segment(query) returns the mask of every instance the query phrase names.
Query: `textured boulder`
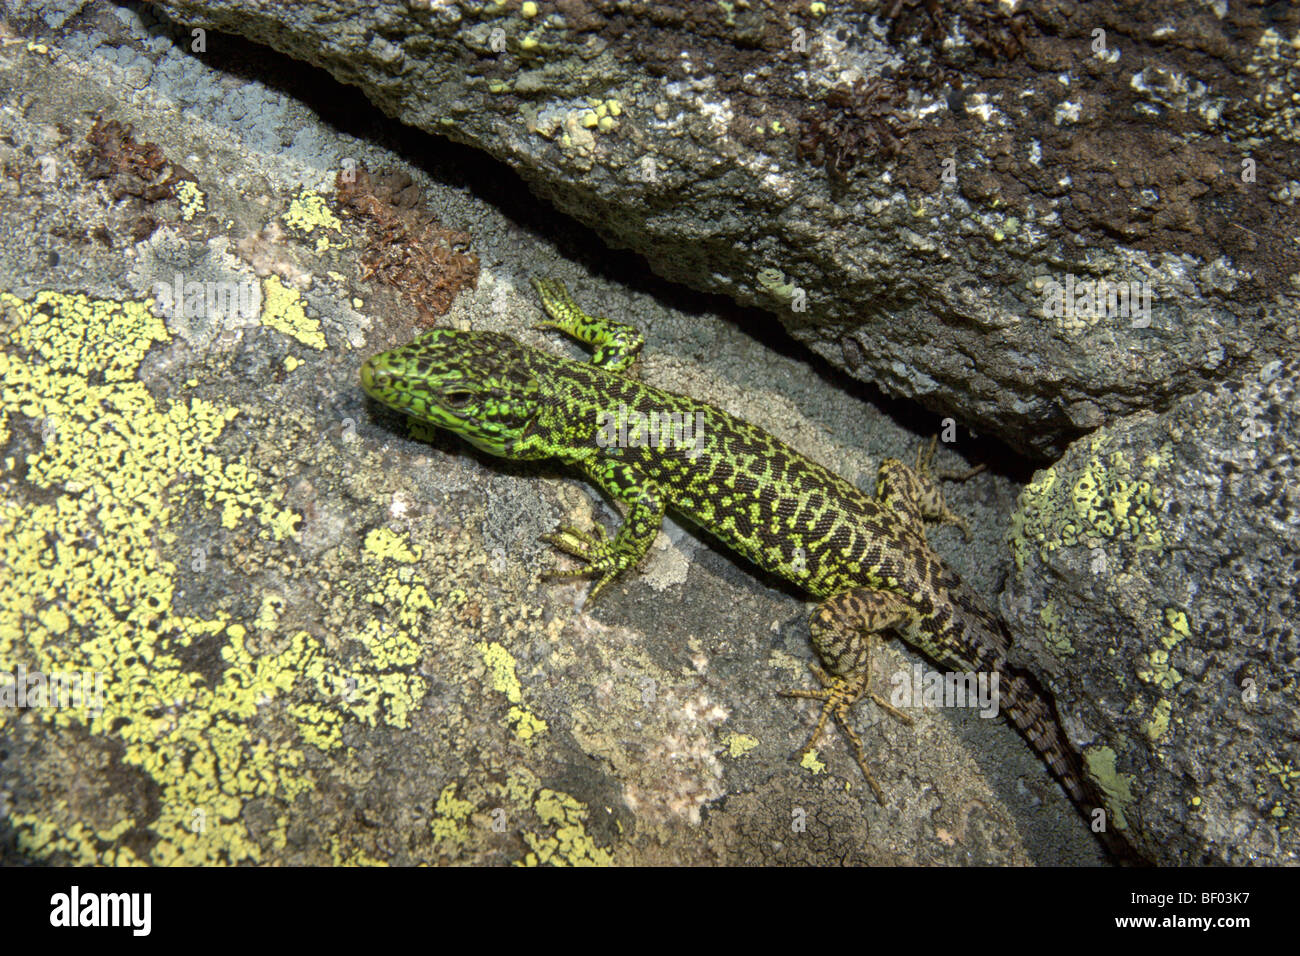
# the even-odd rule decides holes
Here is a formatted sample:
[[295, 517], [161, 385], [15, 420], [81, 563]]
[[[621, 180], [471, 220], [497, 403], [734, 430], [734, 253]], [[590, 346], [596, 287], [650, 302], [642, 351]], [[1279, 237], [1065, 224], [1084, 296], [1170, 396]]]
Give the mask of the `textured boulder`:
[[1025, 489], [1013, 521], [1012, 544], [1017, 563], [1002, 604], [1038, 672], [1052, 675], [1059, 708], [1090, 769], [1108, 790], [1115, 819], [1151, 859], [1170, 864], [1300, 862], [1300, 830], [1297, 675], [1300, 670], [1300, 595], [1300, 362], [1272, 362], [1256, 374], [1182, 400], [1162, 415], [1139, 413], [1081, 440]]

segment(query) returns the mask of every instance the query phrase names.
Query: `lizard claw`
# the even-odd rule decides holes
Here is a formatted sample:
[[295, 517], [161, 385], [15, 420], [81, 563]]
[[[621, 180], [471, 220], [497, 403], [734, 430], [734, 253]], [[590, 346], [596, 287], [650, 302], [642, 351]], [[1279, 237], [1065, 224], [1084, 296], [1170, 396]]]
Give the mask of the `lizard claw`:
[[915, 470], [919, 476], [932, 476], [941, 480], [956, 481], [965, 481], [985, 470], [986, 464], [982, 463], [962, 472], [955, 472], [943, 470], [938, 470], [933, 467], [933, 461], [937, 447], [938, 435], [933, 435], [928, 446], [920, 446], [917, 450], [917, 464]]
[[779, 692], [782, 697], [820, 700], [823, 705], [816, 725], [804, 747], [797, 753], [801, 759], [814, 749], [829, 718], [833, 718], [850, 743], [857, 763], [867, 782], [880, 804], [885, 805], [884, 792], [873, 776], [867, 764], [861, 739], [851, 727], [849, 719], [851, 707], [867, 695], [888, 713], [908, 723], [912, 723], [911, 717], [895, 708], [878, 695], [868, 690], [868, 674], [850, 678], [830, 675], [813, 661], [809, 667], [822, 685], [820, 689], [791, 689]]
[[539, 536], [539, 540], [543, 541], [583, 562], [584, 567], [568, 570], [549, 570], [542, 573], [543, 580], [559, 580], [601, 575], [587, 596], [586, 603], [592, 600], [623, 570], [602, 526], [596, 524], [592, 532], [585, 532], [571, 526], [562, 525], [553, 532]]
[[549, 544], [566, 553], [578, 558], [589, 561], [595, 559], [601, 551], [607, 547], [608, 539], [602, 526], [596, 525], [592, 532], [585, 532], [571, 526], [561, 525], [553, 532], [539, 536], [539, 540]]

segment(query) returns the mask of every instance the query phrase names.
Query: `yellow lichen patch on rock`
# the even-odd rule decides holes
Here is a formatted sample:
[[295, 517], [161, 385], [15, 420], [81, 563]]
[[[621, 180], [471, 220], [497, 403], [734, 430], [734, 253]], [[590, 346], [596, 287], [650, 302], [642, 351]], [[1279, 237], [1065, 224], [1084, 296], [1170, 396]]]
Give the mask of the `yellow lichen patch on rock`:
[[434, 838], [444, 845], [457, 846], [464, 844], [468, 838], [468, 820], [474, 809], [474, 803], [456, 798], [457, 783], [450, 783], [442, 790], [434, 810], [434, 816], [431, 826]]
[[351, 693], [344, 699], [354, 716], [373, 726], [381, 699], [387, 701], [387, 724], [399, 727], [407, 726], [408, 702], [418, 701], [426, 685], [424, 680], [405, 673], [419, 661], [420, 647], [416, 639], [422, 615], [440, 609], [440, 603], [431, 597], [413, 565], [421, 558], [421, 548], [410, 546], [405, 535], [399, 535], [386, 528], [377, 528], [368, 534], [363, 545], [363, 561], [372, 570], [368, 588], [359, 591], [362, 601], [386, 609], [396, 626], [371, 617], [353, 638], [365, 645], [380, 673], [364, 679], [355, 678]]
[[[172, 607], [179, 589], [203, 593], [188, 573], [201, 573], [203, 563], [181, 569], [167, 554], [189, 554], [179, 513], [217, 509], [226, 529], [253, 524], [265, 549], [294, 534], [300, 517], [280, 504], [268, 478], [246, 461], [224, 459], [213, 449], [238, 410], [198, 398], [158, 400], [135, 376], [148, 349], [170, 338], [148, 301], [119, 302], [44, 291], [27, 300], [0, 293], [0, 434], [8, 443], [22, 427], [29, 447], [0, 476], [0, 661], [45, 673], [94, 672], [104, 688], [92, 706], [0, 708], [0, 730], [23, 728], [51, 737], [68, 731], [109, 742], [124, 771], [140, 775], [155, 810], [147, 819], [135, 819], [115, 801], [112, 809], [54, 797], [37, 810], [17, 807], [10, 817], [21, 853], [88, 864], [260, 862], [269, 848], [284, 847], [288, 815], [275, 815], [254, 840], [245, 819], [249, 800], [270, 800], [283, 808], [317, 784], [303, 743], [325, 749], [341, 747], [344, 718], [402, 726], [427, 689], [425, 681], [400, 670], [415, 658], [414, 641], [406, 631], [388, 632], [375, 621], [350, 636], [369, 651], [345, 661], [332, 657], [323, 642], [306, 631], [281, 632], [282, 600], [269, 591], [249, 622], [189, 601], [185, 614]], [[116, 840], [131, 832], [137, 837], [128, 848]]]
[[549, 864], [584, 866], [609, 866], [614, 860], [608, 850], [597, 845], [586, 829], [585, 823], [588, 813], [586, 806], [568, 794], [548, 789], [541, 789], [532, 805], [542, 824], [555, 826], [553, 835], [545, 837], [525, 833], [525, 838], [532, 851], [525, 859], [525, 865]]
[[379, 527], [368, 533], [364, 542], [364, 551], [368, 558], [380, 560], [391, 559], [401, 563], [412, 564], [421, 558], [421, 549], [408, 546], [404, 536], [399, 535], [386, 527]]
[[724, 737], [723, 744], [732, 759], [741, 757], [758, 746], [759, 741], [753, 736], [746, 734], [729, 733]]
[[[1169, 628], [1168, 634], [1161, 639], [1162, 647], [1153, 649], [1139, 661], [1136, 672], [1139, 679], [1163, 691], [1173, 691], [1184, 678], [1170, 662], [1170, 654], [1183, 640], [1191, 635], [1190, 625], [1186, 613], [1178, 608], [1167, 608], [1164, 613], [1164, 622]], [[1171, 699], [1162, 696], [1154, 705], [1152, 717], [1144, 726], [1145, 733], [1154, 744], [1160, 742], [1169, 733], [1173, 706]]]
[[511, 772], [506, 788], [506, 795], [515, 806], [531, 809], [546, 830], [542, 833], [524, 832], [523, 837], [530, 850], [517, 864], [525, 866], [551, 865], [556, 866], [608, 866], [615, 862], [611, 850], [599, 845], [588, 831], [586, 822], [590, 812], [586, 805], [567, 793], [539, 786], [534, 776], [523, 768]]
[[331, 248], [343, 248], [348, 244], [343, 232], [342, 222], [330, 209], [324, 197], [304, 188], [291, 202], [289, 208], [282, 217], [286, 225], [302, 234], [315, 237], [315, 251], [320, 254]]
[[515, 659], [501, 644], [494, 642], [481, 642], [476, 645], [491, 676], [494, 689], [504, 694], [511, 705], [507, 720], [514, 727], [516, 735], [522, 742], [529, 742], [535, 737], [546, 732], [548, 728], [546, 721], [537, 717], [527, 708], [522, 705], [522, 688], [517, 677]]
[[320, 350], [325, 348], [326, 344], [319, 320], [308, 316], [301, 297], [297, 291], [284, 285], [279, 276], [271, 275], [264, 279], [262, 284], [263, 306], [259, 322], [264, 326], [291, 336], [306, 346]]
[[808, 751], [802, 755], [800, 762], [800, 766], [808, 770], [815, 775], [825, 772], [826, 766], [820, 759], [817, 751], [814, 749]]
[[1059, 465], [1043, 470], [1022, 492], [1008, 537], [1018, 568], [1024, 568], [1026, 559], [1035, 549], [1044, 561], [1049, 553], [1060, 548], [1081, 545], [1094, 548], [1111, 541], [1128, 540], [1139, 550], [1163, 551], [1166, 546], [1161, 525], [1162, 495], [1151, 478], [1136, 475], [1128, 458], [1121, 450], [1104, 457], [1101, 452], [1107, 437], [1094, 438], [1091, 449], [1094, 454], [1085, 467], [1063, 474]]
[[175, 190], [178, 200], [181, 206], [183, 220], [188, 222], [193, 220], [196, 215], [206, 211], [205, 198], [203, 193], [195, 182], [188, 180], [182, 180], [177, 183]]
[[1128, 825], [1124, 810], [1134, 802], [1134, 795], [1132, 791], [1133, 776], [1117, 770], [1117, 755], [1113, 749], [1103, 746], [1088, 748], [1084, 755], [1086, 770], [1102, 789], [1106, 804], [1111, 813], [1116, 829], [1125, 830]]

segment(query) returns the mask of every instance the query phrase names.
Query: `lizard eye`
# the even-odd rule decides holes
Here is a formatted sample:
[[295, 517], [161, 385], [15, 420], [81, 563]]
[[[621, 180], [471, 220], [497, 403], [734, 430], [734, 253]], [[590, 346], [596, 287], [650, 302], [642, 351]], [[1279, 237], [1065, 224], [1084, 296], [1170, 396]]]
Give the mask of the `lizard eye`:
[[458, 390], [444, 393], [443, 398], [444, 403], [454, 408], [463, 408], [469, 403], [473, 396], [473, 393], [467, 390]]

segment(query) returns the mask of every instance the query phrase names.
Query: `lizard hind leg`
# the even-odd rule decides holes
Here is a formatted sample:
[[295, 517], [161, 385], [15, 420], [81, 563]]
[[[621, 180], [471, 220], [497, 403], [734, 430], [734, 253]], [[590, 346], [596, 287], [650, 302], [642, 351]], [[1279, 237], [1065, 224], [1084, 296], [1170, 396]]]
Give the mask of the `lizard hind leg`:
[[816, 690], [796, 689], [782, 692], [782, 696], [818, 700], [823, 704], [817, 724], [799, 755], [804, 756], [815, 747], [829, 718], [833, 718], [850, 743], [857, 763], [878, 801], [884, 805], [884, 793], [868, 767], [861, 740], [850, 724], [851, 708], [865, 697], [870, 697], [876, 704], [896, 718], [911, 724], [911, 718], [870, 690], [872, 675], [872, 651], [881, 631], [900, 626], [907, 618], [907, 606], [895, 595], [867, 588], [858, 588], [843, 592], [824, 601], [813, 613], [810, 622], [813, 646], [826, 668], [811, 662], [810, 668], [822, 686]]
[[937, 436], [926, 446], [918, 447], [915, 468], [910, 468], [900, 460], [891, 458], [882, 461], [877, 474], [877, 497], [883, 505], [897, 516], [904, 524], [924, 537], [924, 527], [927, 522], [957, 524], [967, 539], [971, 535], [966, 520], [949, 508], [945, 501], [940, 480], [965, 480], [982, 471], [984, 466], [980, 465], [964, 473], [934, 472], [932, 464], [937, 444]]

